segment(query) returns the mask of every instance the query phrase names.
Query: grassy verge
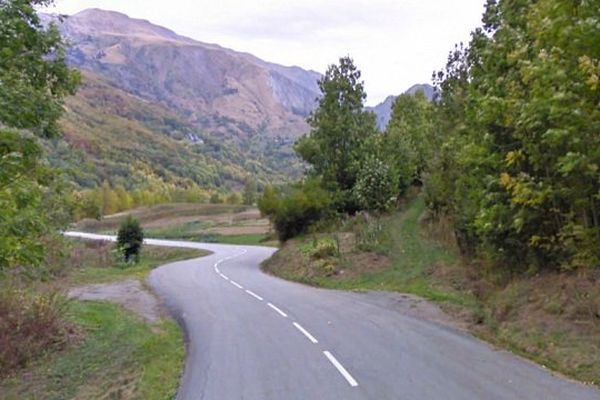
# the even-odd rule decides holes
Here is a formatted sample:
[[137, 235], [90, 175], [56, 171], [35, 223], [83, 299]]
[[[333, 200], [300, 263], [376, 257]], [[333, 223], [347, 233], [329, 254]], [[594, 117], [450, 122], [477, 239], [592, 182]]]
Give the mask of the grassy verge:
[[141, 253], [140, 262], [134, 265], [126, 265], [114, 262], [114, 244], [109, 242], [74, 240], [72, 252], [73, 270], [60, 282], [69, 286], [96, 283], [106, 283], [131, 278], [144, 279], [151, 270], [160, 265], [181, 260], [205, 256], [209, 252], [193, 249], [170, 248], [154, 246], [144, 246]]
[[70, 319], [81, 328], [85, 337], [79, 345], [73, 346], [62, 352], [50, 354], [39, 360], [29, 369], [12, 378], [0, 383], [1, 398], [8, 399], [64, 399], [68, 398], [87, 399], [165, 399], [174, 397], [183, 363], [184, 353], [182, 334], [173, 321], [163, 321], [158, 328], [152, 328], [120, 307], [107, 303], [72, 302], [70, 306]]
[[[340, 265], [346, 267], [341, 274], [331, 274], [309, 273], [313, 266], [303, 250], [315, 240], [313, 236], [307, 236], [288, 243], [283, 250], [264, 263], [263, 268], [267, 271], [288, 279], [328, 288], [350, 290], [382, 290], [412, 293], [435, 301], [446, 301], [462, 305], [475, 305], [475, 299], [467, 293], [452, 293], [441, 289], [429, 279], [431, 269], [437, 264], [454, 262], [458, 259], [454, 252], [424, 239], [419, 232], [419, 218], [424, 210], [424, 203], [418, 198], [405, 212], [396, 214], [376, 223], [382, 225], [377, 251], [385, 253], [389, 261], [384, 267], [362, 268], [358, 271], [351, 271], [361, 267], [352, 262], [352, 253], [361, 253], [356, 247], [341, 255]], [[297, 253], [295, 257], [290, 257], [287, 253]]]
[[[322, 287], [350, 290], [388, 290], [415, 294], [439, 303], [444, 309], [466, 322], [474, 334], [497, 345], [504, 347], [573, 378], [589, 383], [600, 384], [600, 287], [600, 271], [592, 270], [569, 273], [550, 272], [533, 276], [508, 276], [486, 267], [485, 263], [466, 262], [460, 258], [454, 248], [431, 239], [431, 233], [441, 229], [433, 224], [429, 233], [422, 221], [425, 209], [422, 199], [416, 198], [402, 211], [378, 221], [368, 221], [352, 232], [340, 232], [308, 236], [290, 241], [262, 266], [266, 271], [284, 278]], [[336, 250], [325, 255], [321, 254], [325, 243], [332, 240], [338, 244]], [[374, 252], [384, 254], [385, 262], [374, 262]], [[344, 246], [344, 235], [357, 236]]]
[[[142, 251], [141, 260], [137, 265], [126, 266], [115, 263], [114, 244], [100, 241], [72, 240], [69, 246], [69, 257], [54, 269], [54, 280], [23, 289], [31, 296], [25, 296], [38, 312], [39, 316], [28, 320], [30, 327], [21, 333], [0, 331], [0, 339], [5, 338], [28, 348], [45, 338], [46, 326], [58, 326], [50, 340], [61, 340], [60, 345], [45, 346], [21, 359], [22, 352], [13, 354], [13, 360], [19, 355], [18, 363], [0, 359], [0, 364], [13, 366], [12, 371], [2, 371], [0, 382], [0, 399], [64, 399], [68, 398], [87, 399], [171, 399], [175, 393], [184, 361], [183, 335], [175, 322], [169, 319], [150, 325], [120, 306], [108, 303], [65, 301], [63, 296], [44, 295], [82, 284], [105, 283], [127, 279], [142, 279], [156, 266], [170, 262], [205, 255], [203, 251], [145, 246]], [[24, 315], [28, 315], [29, 305], [23, 302]], [[0, 356], [12, 354], [0, 351]], [[7, 327], [0, 323], [0, 329]]]

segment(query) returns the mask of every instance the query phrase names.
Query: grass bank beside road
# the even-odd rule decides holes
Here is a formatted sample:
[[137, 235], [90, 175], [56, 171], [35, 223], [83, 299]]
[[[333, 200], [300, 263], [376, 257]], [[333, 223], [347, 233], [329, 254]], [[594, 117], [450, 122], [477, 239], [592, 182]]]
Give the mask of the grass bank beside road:
[[168, 399], [175, 395], [184, 359], [184, 348], [182, 335], [176, 324], [170, 320], [165, 320], [155, 327], [150, 326], [135, 316], [115, 304], [73, 301], [69, 308], [70, 319], [80, 330], [81, 339], [63, 351], [49, 354], [34, 362], [31, 367], [0, 383], [0, 397], [7, 400], [34, 399], [58, 400], [63, 399]]
[[439, 303], [446, 311], [465, 322], [475, 335], [583, 382], [600, 385], [600, 273], [598, 269], [581, 270], [576, 273], [562, 272], [543, 272], [533, 275], [500, 274], [486, 267], [485, 262], [467, 262], [460, 257], [449, 240], [433, 240], [449, 234], [442, 225], [427, 221], [423, 201], [418, 197], [399, 212], [381, 219], [360, 217], [342, 225], [338, 232], [309, 235], [289, 241], [270, 259], [262, 265], [265, 271], [284, 278], [322, 287], [350, 290], [384, 290], [411, 293]]
[[[140, 263], [127, 266], [114, 262], [113, 243], [100, 241], [70, 240], [69, 256], [53, 272], [56, 279], [25, 289], [29, 294], [22, 299], [32, 298], [31, 304], [39, 315], [28, 321], [28, 330], [38, 331], [33, 336], [29, 333], [0, 332], [0, 343], [5, 337], [15, 346], [31, 346], [31, 340], [44, 340], [47, 344], [60, 339], [60, 346], [51, 346], [36, 352], [10, 354], [0, 351], [0, 356], [13, 356], [13, 361], [0, 359], [0, 364], [12, 366], [12, 370], [0, 373], [0, 399], [170, 399], [175, 395], [184, 363], [185, 352], [182, 332], [174, 321], [166, 317], [153, 324], [113, 303], [69, 300], [56, 300], [56, 293], [77, 286], [91, 284], [109, 284], [127, 279], [143, 280], [153, 268], [166, 263], [203, 256], [206, 252], [190, 249], [179, 249], [150, 246], [143, 246]], [[57, 337], [43, 338], [43, 329], [49, 317], [53, 318]], [[22, 315], [26, 317], [30, 306], [25, 305]], [[56, 309], [48, 300], [56, 302], [60, 309]], [[0, 323], [0, 329], [6, 328]]]

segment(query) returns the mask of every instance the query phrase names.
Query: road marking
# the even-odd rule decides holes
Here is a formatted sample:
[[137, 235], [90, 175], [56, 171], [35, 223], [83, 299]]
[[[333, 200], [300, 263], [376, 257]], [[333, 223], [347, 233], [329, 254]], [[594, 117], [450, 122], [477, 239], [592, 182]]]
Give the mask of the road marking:
[[293, 322], [293, 325], [308, 338], [311, 342], [315, 344], [318, 343], [317, 339], [316, 339], [307, 331], [299, 324], [297, 322]]
[[324, 354], [328, 359], [336, 368], [340, 373], [347, 381], [350, 385], [350, 386], [354, 387], [359, 386], [357, 382], [333, 355], [328, 351], [323, 351]]
[[286, 318], [288, 317], [288, 315], [280, 309], [271, 303], [268, 303], [268, 306], [277, 312], [282, 316]]
[[221, 273], [218, 274], [224, 279], [228, 281], [229, 281], [229, 278], [223, 274]]
[[214, 270], [216, 271], [214, 272], [220, 273], [220, 272], [219, 268], [215, 265]]
[[230, 280], [230, 283], [235, 286], [239, 288], [239, 289], [243, 289], [243, 286], [242, 286], [236, 282], [232, 280]]
[[257, 299], [261, 301], [265, 300], [260, 296], [249, 290], [245, 290], [246, 292], [247, 293]]

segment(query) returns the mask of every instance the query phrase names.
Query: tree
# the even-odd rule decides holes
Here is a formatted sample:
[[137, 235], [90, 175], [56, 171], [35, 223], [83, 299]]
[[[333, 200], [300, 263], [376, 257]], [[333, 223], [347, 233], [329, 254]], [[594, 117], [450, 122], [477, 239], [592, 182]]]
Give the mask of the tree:
[[257, 184], [255, 179], [251, 178], [247, 178], [245, 183], [243, 195], [243, 203], [246, 205], [252, 205], [256, 202], [257, 192]]
[[65, 61], [65, 47], [57, 27], [54, 25], [44, 28], [34, 7], [52, 4], [50, 0], [5, 0], [0, 3], [0, 86], [0, 123], [11, 127], [30, 130], [38, 136], [56, 136], [58, 132], [56, 123], [62, 112], [62, 101], [65, 96], [73, 93], [79, 82], [79, 74], [68, 68]]
[[386, 211], [394, 202], [394, 195], [397, 193], [394, 180], [389, 166], [378, 158], [370, 156], [363, 164], [358, 175], [356, 184], [353, 189], [353, 193], [359, 206], [364, 210], [375, 211]]
[[393, 105], [391, 118], [385, 132], [382, 149], [388, 162], [392, 168], [395, 176], [398, 193], [402, 193], [412, 184], [422, 184], [423, 176], [434, 153], [434, 129], [433, 106], [421, 90], [413, 95], [409, 94], [404, 94], [397, 97]]
[[534, 268], [547, 267], [567, 268], [600, 265], [600, 219], [598, 205], [600, 198], [600, 163], [598, 90], [600, 77], [600, 33], [597, 28], [598, 8], [594, 2], [573, 2], [565, 0], [490, 1], [487, 5], [482, 27], [473, 32], [470, 46], [450, 63], [446, 73], [442, 73], [441, 121], [454, 106], [455, 116], [449, 118], [455, 127], [446, 127], [443, 148], [450, 149], [450, 156], [439, 160], [437, 186], [442, 181], [439, 174], [445, 173], [446, 189], [438, 194], [450, 194], [450, 209], [458, 226], [479, 249], [483, 249], [502, 264]]
[[222, 204], [223, 202], [223, 200], [219, 194], [215, 192], [215, 193], [212, 194], [209, 200], [210, 204]]
[[241, 196], [236, 192], [232, 192], [226, 199], [226, 203], [232, 205], [236, 205], [241, 204], [242, 200]]
[[367, 142], [368, 138], [377, 132], [375, 115], [364, 110], [364, 101], [366, 97], [363, 84], [360, 80], [361, 74], [350, 57], [344, 57], [339, 59], [339, 65], [330, 65], [325, 75], [319, 82], [319, 87], [322, 93], [318, 106], [308, 119], [311, 129], [310, 133], [299, 140], [294, 148], [300, 157], [311, 166], [311, 175], [322, 178], [323, 185], [336, 193], [336, 206], [339, 210], [352, 212], [358, 209], [351, 192], [356, 182], [360, 161], [363, 156], [362, 146]]
[[128, 263], [133, 260], [136, 264], [139, 260], [139, 255], [142, 247], [144, 236], [143, 231], [139, 223], [139, 221], [131, 216], [128, 216], [120, 226], [117, 237], [117, 247], [122, 254], [125, 262]]
[[66, 66], [63, 43], [55, 26], [43, 27], [34, 8], [38, 5], [49, 5], [50, 1], [5, 0], [0, 3], [0, 210], [0, 270], [25, 266], [34, 267], [42, 264], [45, 252], [41, 238], [56, 231], [65, 225], [64, 217], [70, 210], [57, 210], [68, 206], [67, 202], [55, 199], [62, 195], [59, 175], [44, 164], [42, 151], [36, 136], [52, 136], [58, 134], [56, 123], [62, 111], [62, 101], [65, 96], [74, 92], [80, 76]]

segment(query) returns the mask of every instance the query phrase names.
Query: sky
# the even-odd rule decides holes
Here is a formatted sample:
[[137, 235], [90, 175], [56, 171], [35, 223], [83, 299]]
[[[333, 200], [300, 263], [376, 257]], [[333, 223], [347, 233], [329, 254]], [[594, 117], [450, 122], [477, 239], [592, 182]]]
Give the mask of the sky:
[[399, 95], [415, 83], [430, 83], [433, 71], [444, 67], [449, 52], [456, 43], [469, 41], [471, 31], [480, 25], [485, 0], [241, 0], [55, 0], [55, 5], [42, 11], [71, 15], [87, 8], [97, 8], [122, 12], [134, 18], [140, 18], [168, 28], [179, 34], [207, 43], [214, 43], [239, 51], [248, 52], [267, 61], [285, 65], [294, 65], [324, 73], [328, 65], [336, 63], [340, 57], [350, 55], [361, 72], [367, 93], [367, 105], [376, 105], [390, 95]]

